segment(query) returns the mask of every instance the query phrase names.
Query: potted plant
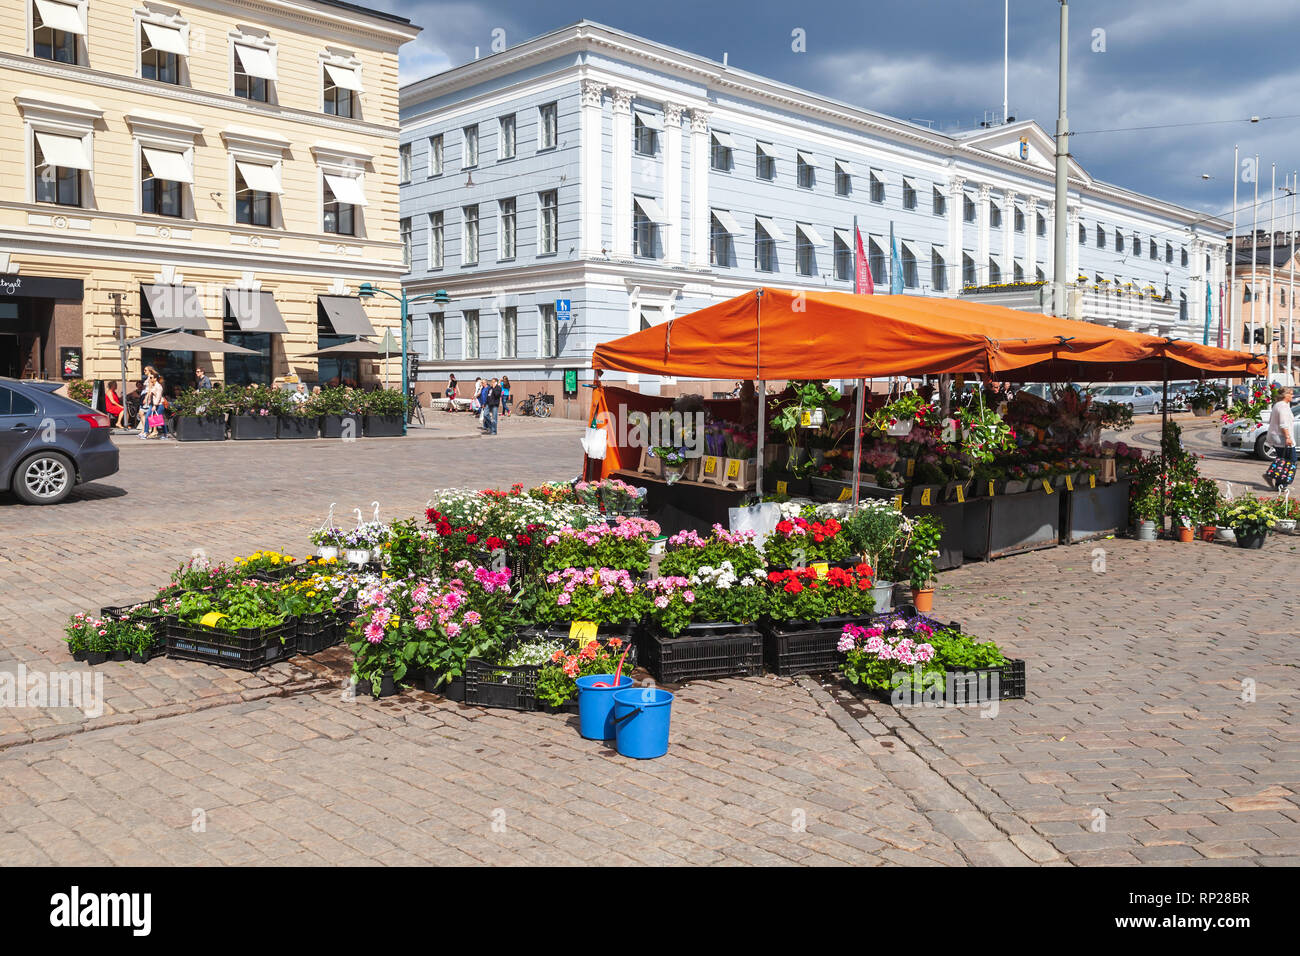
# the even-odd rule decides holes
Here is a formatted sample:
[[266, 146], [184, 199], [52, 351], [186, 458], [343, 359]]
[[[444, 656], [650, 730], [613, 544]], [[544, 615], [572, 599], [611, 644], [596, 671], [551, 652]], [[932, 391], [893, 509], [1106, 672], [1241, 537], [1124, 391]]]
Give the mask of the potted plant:
[[1247, 494], [1229, 504], [1224, 512], [1224, 520], [1233, 531], [1239, 547], [1255, 549], [1262, 548], [1269, 530], [1274, 524], [1275, 520], [1272, 509], [1267, 503]]
[[652, 455], [661, 462], [663, 478], [670, 486], [685, 476], [690, 460], [686, 449], [669, 446], [656, 446], [651, 449]]
[[852, 567], [806, 568], [772, 572], [768, 576], [768, 619], [765, 625], [765, 650], [769, 667], [776, 673], [784, 675], [834, 670], [838, 660], [837, 644], [845, 623], [870, 621], [875, 604], [872, 593], [872, 569], [865, 563]]
[[860, 503], [858, 511], [845, 517], [842, 523], [842, 532], [852, 550], [861, 555], [874, 572], [872, 590], [876, 610], [880, 612], [888, 611], [891, 607], [894, 584], [889, 573], [894, 564], [894, 554], [900, 543], [905, 540], [911, 529], [911, 520], [894, 508], [891, 502], [881, 499], [871, 499]]
[[366, 437], [397, 437], [403, 435], [403, 426], [406, 409], [406, 401], [398, 389], [378, 389], [362, 394], [363, 432]]
[[1174, 518], [1174, 529], [1180, 542], [1189, 543], [1195, 539], [1194, 521], [1200, 511], [1201, 506], [1196, 493], [1196, 486], [1200, 483], [1200, 479], [1193, 479], [1189, 481], [1177, 481], [1169, 489], [1169, 509]]
[[278, 435], [279, 416], [287, 411], [287, 399], [282, 390], [268, 385], [252, 384], [243, 388], [231, 387], [226, 389], [231, 411], [230, 422], [231, 438], [235, 440], [262, 440], [275, 439]]
[[1195, 485], [1195, 508], [1201, 527], [1202, 538], [1206, 541], [1215, 541], [1218, 515], [1222, 504], [1222, 498], [1215, 480], [1203, 478]]
[[1226, 403], [1228, 394], [1228, 387], [1217, 382], [1203, 381], [1197, 383], [1190, 393], [1189, 402], [1193, 414], [1198, 417], [1208, 417], [1214, 409]]
[[932, 609], [934, 587], [937, 575], [936, 560], [939, 555], [939, 546], [943, 531], [942, 523], [933, 515], [922, 515], [913, 521], [908, 550], [910, 581], [913, 604], [918, 613], [927, 613]]
[[787, 482], [787, 492], [793, 494], [807, 494], [811, 488], [808, 479], [816, 465], [812, 455], [807, 453], [805, 441], [811, 442], [818, 429], [843, 417], [844, 411], [836, 405], [841, 399], [840, 391], [823, 380], [791, 380], [787, 387], [787, 392], [774, 400], [775, 408], [770, 420], [773, 431], [784, 433], [788, 454], [785, 474], [775, 473], [772, 481], [782, 480]]
[[320, 416], [321, 435], [325, 438], [342, 438], [346, 440], [353, 440], [362, 436], [362, 395], [351, 388], [344, 386], [330, 386], [322, 389], [312, 400], [312, 410]]
[[1272, 501], [1271, 505], [1275, 520], [1274, 529], [1280, 533], [1295, 534], [1297, 522], [1300, 517], [1300, 503], [1286, 495]]
[[178, 441], [226, 441], [229, 401], [222, 386], [214, 386], [209, 389], [193, 389], [183, 392], [171, 401], [172, 431]]

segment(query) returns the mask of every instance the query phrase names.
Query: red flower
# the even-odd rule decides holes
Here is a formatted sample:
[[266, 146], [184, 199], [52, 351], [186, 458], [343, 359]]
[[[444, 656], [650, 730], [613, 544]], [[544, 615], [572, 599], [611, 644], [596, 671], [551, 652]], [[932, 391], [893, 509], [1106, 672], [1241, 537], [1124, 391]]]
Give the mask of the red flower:
[[797, 594], [803, 590], [803, 586], [798, 580], [791, 580], [785, 584], [784, 589], [786, 593]]
[[436, 528], [437, 533], [441, 536], [446, 536], [451, 534], [453, 530], [451, 525], [446, 521], [444, 520], [439, 522]]
[[466, 544], [473, 544], [477, 543], [479, 539], [476, 534], [471, 533], [466, 535]]
[[516, 534], [516, 540], [519, 545], [527, 547], [531, 544], [531, 538], [528, 534]]
[[787, 536], [791, 534], [795, 526], [788, 520], [782, 520], [776, 524], [776, 530], [782, 534]]
[[492, 536], [487, 539], [485, 543], [488, 550], [493, 551], [504, 548], [506, 543], [504, 540], [496, 536]]

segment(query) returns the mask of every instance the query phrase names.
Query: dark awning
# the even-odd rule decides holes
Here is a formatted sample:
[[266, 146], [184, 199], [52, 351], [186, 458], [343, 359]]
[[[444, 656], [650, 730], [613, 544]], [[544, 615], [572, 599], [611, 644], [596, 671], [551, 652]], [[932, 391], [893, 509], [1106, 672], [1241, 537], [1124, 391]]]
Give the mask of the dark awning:
[[375, 358], [384, 356], [384, 350], [374, 343], [366, 341], [354, 341], [342, 343], [309, 353], [304, 357], [331, 358], [329, 357]]
[[142, 284], [141, 288], [143, 298], [158, 329], [163, 330], [207, 331], [209, 326], [195, 287], [186, 285]]
[[347, 335], [372, 336], [376, 333], [361, 305], [359, 298], [342, 296], [319, 296], [318, 300], [336, 334]]
[[288, 330], [271, 292], [234, 289], [225, 289], [224, 294], [225, 301], [231, 315], [237, 322], [242, 332], [257, 333], [286, 334]]

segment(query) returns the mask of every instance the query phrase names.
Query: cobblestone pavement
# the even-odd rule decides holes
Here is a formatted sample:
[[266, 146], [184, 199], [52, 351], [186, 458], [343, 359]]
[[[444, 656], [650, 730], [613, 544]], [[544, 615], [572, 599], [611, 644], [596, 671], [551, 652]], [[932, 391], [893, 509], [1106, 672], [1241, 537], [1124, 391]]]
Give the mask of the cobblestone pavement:
[[[526, 863], [1191, 864], [1300, 863], [1300, 697], [1295, 680], [1296, 602], [1281, 584], [1296, 580], [1299, 538], [1275, 536], [1258, 552], [1216, 545], [1106, 540], [963, 567], [942, 576], [935, 610], [1028, 660], [1028, 699], [1003, 703], [994, 717], [973, 709], [899, 709], [853, 697], [833, 682], [765, 677], [686, 685], [675, 706], [672, 750], [661, 760], [635, 763], [578, 737], [571, 718], [476, 709], [415, 691], [381, 702], [345, 700], [336, 669], [304, 659], [250, 676], [175, 660], [104, 667], [110, 711], [91, 724], [52, 711], [0, 711], [0, 860], [30, 863]], [[117, 493], [51, 510], [0, 504], [0, 666], [77, 668], [62, 650], [59, 628], [68, 611], [135, 598], [199, 544], [223, 559], [265, 545], [295, 546], [334, 500], [343, 511], [381, 497], [385, 516], [414, 513], [434, 488], [454, 483], [497, 485], [565, 476], [576, 462], [575, 429], [521, 421], [501, 438], [266, 446], [153, 446], [125, 449]]]

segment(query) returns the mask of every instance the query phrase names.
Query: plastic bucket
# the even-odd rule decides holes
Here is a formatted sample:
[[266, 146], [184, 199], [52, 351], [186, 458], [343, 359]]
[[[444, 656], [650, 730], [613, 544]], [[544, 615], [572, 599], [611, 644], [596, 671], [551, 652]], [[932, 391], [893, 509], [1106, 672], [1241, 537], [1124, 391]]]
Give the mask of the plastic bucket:
[[[613, 687], [613, 674], [581, 676], [577, 678], [580, 731], [582, 737], [594, 740], [609, 740], [615, 738], [615, 729], [613, 724], [614, 690], [633, 686], [634, 682], [627, 674], [620, 675], [618, 688]], [[593, 687], [597, 683], [606, 683], [607, 687]]]
[[657, 758], [666, 754], [668, 747], [671, 707], [674, 694], [658, 688], [645, 688], [618, 689], [613, 694], [614, 709], [613, 718], [616, 734], [616, 748], [621, 755], [637, 759]]

